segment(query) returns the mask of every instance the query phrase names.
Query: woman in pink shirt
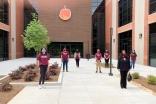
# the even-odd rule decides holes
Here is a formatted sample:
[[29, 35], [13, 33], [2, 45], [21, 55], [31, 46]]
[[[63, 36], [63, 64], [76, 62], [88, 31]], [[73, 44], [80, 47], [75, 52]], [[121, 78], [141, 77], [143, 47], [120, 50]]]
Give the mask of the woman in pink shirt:
[[[44, 88], [45, 88], [44, 83], [46, 72], [48, 68], [50, 58], [46, 51], [46, 48], [42, 48], [40, 53], [37, 58], [39, 67], [40, 73], [39, 86], [38, 87], [39, 89]], [[42, 85], [41, 87], [41, 83], [42, 81]]]

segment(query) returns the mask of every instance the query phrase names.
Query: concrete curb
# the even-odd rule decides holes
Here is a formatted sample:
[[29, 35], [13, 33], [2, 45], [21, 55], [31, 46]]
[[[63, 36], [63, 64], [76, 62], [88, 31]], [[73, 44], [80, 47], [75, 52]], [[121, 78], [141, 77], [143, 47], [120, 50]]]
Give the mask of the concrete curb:
[[[63, 74], [61, 70], [60, 69], [59, 79], [58, 77], [58, 82], [45, 82], [45, 85], [48, 86], [58, 86], [62, 84]], [[10, 83], [11, 85], [24, 86], [37, 86], [38, 84], [38, 82], [20, 82], [22, 83], [19, 82], [17, 83]], [[1, 80], [7, 77], [8, 77], [8, 75], [0, 79]]]

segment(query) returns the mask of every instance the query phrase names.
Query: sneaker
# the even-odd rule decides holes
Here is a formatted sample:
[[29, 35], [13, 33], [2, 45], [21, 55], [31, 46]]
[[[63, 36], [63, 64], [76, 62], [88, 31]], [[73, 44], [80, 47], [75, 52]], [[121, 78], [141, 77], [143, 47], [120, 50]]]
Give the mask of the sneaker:
[[42, 84], [42, 88], [45, 89], [47, 88], [43, 85], [45, 84]]
[[63, 72], [65, 72], [64, 69]]
[[100, 73], [102, 73], [101, 70]]
[[38, 88], [41, 89], [43, 87], [40, 85], [38, 85]]
[[65, 72], [70, 72], [68, 70]]
[[97, 74], [97, 71], [96, 72]]

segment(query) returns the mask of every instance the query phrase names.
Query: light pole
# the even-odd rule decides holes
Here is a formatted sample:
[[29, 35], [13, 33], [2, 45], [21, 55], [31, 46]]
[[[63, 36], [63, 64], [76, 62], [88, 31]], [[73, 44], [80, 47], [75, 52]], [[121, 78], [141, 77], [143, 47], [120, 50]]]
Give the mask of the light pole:
[[112, 38], [113, 32], [113, 28], [110, 28], [110, 71], [109, 76], [113, 76], [112, 69]]

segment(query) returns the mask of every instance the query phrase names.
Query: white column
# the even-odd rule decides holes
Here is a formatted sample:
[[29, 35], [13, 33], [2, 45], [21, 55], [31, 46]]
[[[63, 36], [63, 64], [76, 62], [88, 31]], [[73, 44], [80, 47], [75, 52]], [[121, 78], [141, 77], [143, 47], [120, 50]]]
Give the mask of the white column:
[[16, 0], [10, 0], [11, 6], [11, 59], [16, 59]]
[[[134, 0], [136, 1], [135, 6], [135, 49], [138, 56], [137, 57], [137, 64], [142, 64], [143, 66], [144, 62], [144, 22], [145, 8], [144, 10], [145, 6], [145, 0]], [[142, 38], [140, 40], [139, 35], [140, 34], [142, 34]]]
[[[112, 58], [115, 59], [116, 59], [116, 43], [117, 45], [116, 40], [119, 38], [117, 37], [116, 36], [116, 27], [117, 29], [116, 24], [116, 8], [117, 10], [116, 5], [116, 0], [112, 0], [112, 25], [113, 31], [112, 44]], [[115, 38], [115, 43], [114, 41]]]

